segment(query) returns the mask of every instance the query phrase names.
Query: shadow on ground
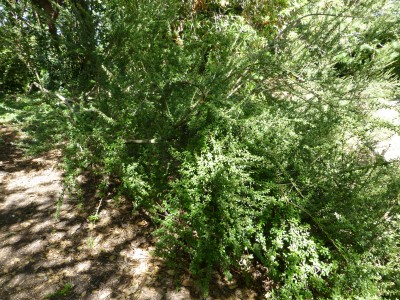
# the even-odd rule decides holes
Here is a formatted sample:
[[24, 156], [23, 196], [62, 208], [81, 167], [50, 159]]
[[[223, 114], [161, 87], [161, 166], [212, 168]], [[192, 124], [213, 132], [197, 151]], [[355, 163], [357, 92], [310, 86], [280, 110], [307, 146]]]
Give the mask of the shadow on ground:
[[[83, 205], [67, 195], [63, 199], [62, 173], [57, 167], [58, 152], [54, 151], [33, 159], [23, 159], [23, 153], [13, 144], [18, 138], [17, 133], [4, 125], [0, 126], [0, 300], [13, 299], [201, 299], [189, 274], [177, 276], [165, 266], [163, 261], [152, 256], [155, 241], [151, 234], [153, 230], [150, 220], [144, 212], [132, 214], [132, 208], [128, 201], [117, 203], [110, 199], [104, 199], [99, 214], [99, 220], [95, 223], [88, 221], [89, 215], [94, 213], [97, 205], [94, 191], [85, 194], [86, 202], [91, 204]], [[211, 290], [209, 299], [257, 299], [255, 292], [239, 288], [235, 285], [223, 285], [223, 280], [216, 277]], [[61, 204], [58, 219], [55, 218], [57, 203]]]

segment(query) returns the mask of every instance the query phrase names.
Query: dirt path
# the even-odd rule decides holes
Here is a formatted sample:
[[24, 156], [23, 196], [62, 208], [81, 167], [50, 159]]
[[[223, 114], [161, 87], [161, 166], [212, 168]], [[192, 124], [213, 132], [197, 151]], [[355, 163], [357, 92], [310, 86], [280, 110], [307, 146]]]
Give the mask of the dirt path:
[[[104, 201], [98, 222], [92, 224], [88, 219], [89, 213], [84, 209], [80, 209], [77, 202], [71, 197], [65, 197], [62, 203], [58, 220], [55, 219], [55, 212], [62, 190], [62, 173], [57, 167], [58, 156], [57, 152], [48, 153], [44, 156], [28, 160], [23, 158], [23, 153], [12, 144], [19, 138], [16, 132], [5, 126], [0, 124], [0, 299], [159, 299], [200, 299], [194, 287], [189, 275], [177, 277], [173, 275], [173, 271], [166, 268], [162, 261], [151, 256], [154, 241], [151, 235], [152, 228], [145, 214], [132, 215], [130, 206], [124, 203], [118, 206], [112, 201]], [[211, 290], [209, 299], [256, 299], [255, 293], [248, 290], [242, 290], [225, 285]], [[179, 281], [182, 287], [177, 289]], [[97, 203], [91, 203], [94, 208]]]

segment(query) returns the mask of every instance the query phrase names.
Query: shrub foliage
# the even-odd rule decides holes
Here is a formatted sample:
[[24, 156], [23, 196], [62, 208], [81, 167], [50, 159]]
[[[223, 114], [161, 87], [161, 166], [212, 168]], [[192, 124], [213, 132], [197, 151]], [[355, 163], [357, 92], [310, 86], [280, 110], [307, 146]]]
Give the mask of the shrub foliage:
[[[400, 214], [399, 210], [400, 172], [398, 160], [388, 160], [376, 149], [382, 132], [399, 133], [398, 125], [377, 118], [374, 112], [383, 108], [397, 109], [395, 102], [399, 80], [399, 5], [394, 1], [259, 0], [125, 1], [121, 0], [97, 1], [4, 1], [0, 5], [0, 32], [5, 41], [0, 46], [0, 85], [10, 96], [18, 90], [37, 97], [46, 108], [52, 143], [56, 142], [63, 148], [67, 183], [72, 185], [79, 174], [89, 171], [102, 178], [99, 189], [104, 191], [112, 184], [118, 186], [114, 193], [126, 195], [137, 207], [144, 207], [151, 212], [158, 225], [159, 247], [157, 253], [172, 260], [189, 262], [191, 272], [206, 294], [213, 271], [220, 271], [230, 277], [233, 270], [245, 273], [257, 264], [265, 266], [265, 277], [274, 281], [273, 297], [277, 299], [371, 299], [400, 297]], [[15, 105], [7, 94], [0, 109]]]

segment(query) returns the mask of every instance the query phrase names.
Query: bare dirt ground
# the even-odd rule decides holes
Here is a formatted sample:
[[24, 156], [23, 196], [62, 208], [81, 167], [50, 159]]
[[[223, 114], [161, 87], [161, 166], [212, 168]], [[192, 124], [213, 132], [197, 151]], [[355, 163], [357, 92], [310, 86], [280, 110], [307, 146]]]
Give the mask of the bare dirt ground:
[[[88, 217], [97, 204], [90, 193], [86, 194], [89, 209], [81, 206], [71, 197], [65, 194], [59, 213], [59, 217], [55, 219], [55, 212], [63, 190], [62, 173], [57, 166], [59, 155], [56, 151], [31, 159], [24, 158], [23, 153], [14, 144], [19, 138], [17, 133], [9, 127], [0, 124], [0, 299], [142, 299], [201, 299], [189, 274], [176, 276], [173, 270], [167, 268], [162, 260], [151, 256], [155, 241], [151, 234], [153, 227], [145, 213], [132, 214], [132, 208], [125, 202], [117, 205], [111, 200], [105, 200], [100, 210], [99, 220], [95, 223], [89, 221]], [[235, 283], [227, 283], [216, 275], [208, 299], [260, 299], [254, 291], [242, 288]]]

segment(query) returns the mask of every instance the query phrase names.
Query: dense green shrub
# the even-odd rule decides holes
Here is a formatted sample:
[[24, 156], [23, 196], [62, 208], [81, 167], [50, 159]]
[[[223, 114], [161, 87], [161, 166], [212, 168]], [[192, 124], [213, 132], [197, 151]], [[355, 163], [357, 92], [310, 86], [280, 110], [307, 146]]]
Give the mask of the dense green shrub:
[[[400, 286], [399, 245], [399, 200], [400, 178], [398, 161], [387, 161], [375, 151], [377, 131], [399, 132], [399, 126], [374, 118], [373, 113], [398, 95], [396, 30], [391, 30], [398, 22], [398, 4], [392, 1], [239, 1], [116, 1], [80, 1], [81, 6], [67, 1], [58, 4], [59, 16], [55, 24], [59, 30], [57, 39], [41, 24], [27, 0], [24, 12], [10, 4], [2, 9], [14, 12], [20, 26], [16, 31], [12, 18], [0, 23], [9, 40], [18, 39], [31, 50], [17, 53], [29, 72], [43, 96], [43, 102], [56, 113], [48, 115], [52, 124], [58, 124], [57, 138], [64, 149], [64, 162], [68, 184], [72, 185], [79, 174], [89, 171], [100, 178], [100, 198], [112, 185], [115, 193], [124, 194], [138, 207], [142, 206], [152, 213], [158, 225], [158, 254], [176, 262], [188, 261], [191, 272], [206, 294], [214, 269], [230, 277], [233, 270], [249, 273], [256, 264], [262, 264], [268, 270], [264, 276], [274, 281], [272, 297], [278, 299], [367, 299], [399, 297]], [[5, 57], [1, 56], [0, 66], [12, 66]], [[87, 36], [80, 34], [84, 27], [90, 29]]]

